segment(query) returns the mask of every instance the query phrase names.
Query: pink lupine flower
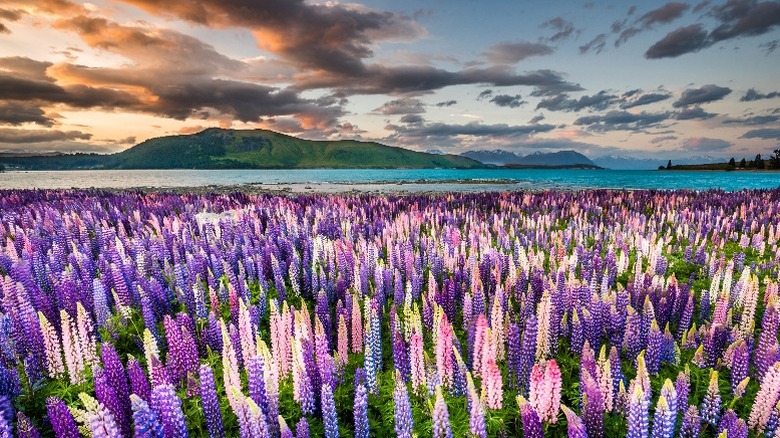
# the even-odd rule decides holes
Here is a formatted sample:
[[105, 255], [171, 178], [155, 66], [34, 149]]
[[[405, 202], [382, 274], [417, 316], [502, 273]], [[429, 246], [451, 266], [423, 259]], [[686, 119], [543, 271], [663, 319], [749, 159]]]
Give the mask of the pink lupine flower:
[[453, 343], [452, 338], [453, 334], [452, 329], [444, 313], [442, 313], [435, 345], [436, 361], [437, 371], [443, 387], [448, 387], [452, 384], [454, 371], [453, 368], [453, 360], [452, 353]]
[[780, 362], [775, 362], [775, 364], [766, 372], [750, 413], [748, 424], [750, 428], [755, 430], [757, 434], [761, 433], [765, 427], [775, 405], [780, 397]]
[[503, 390], [503, 384], [501, 372], [494, 360], [491, 357], [487, 362], [486, 367], [483, 371], [482, 386], [482, 394], [481, 396], [487, 407], [494, 410], [498, 410], [502, 408]]
[[425, 386], [426, 384], [426, 374], [424, 360], [423, 342], [421, 334], [415, 330], [411, 335], [410, 344], [410, 363], [412, 387], [416, 391]]

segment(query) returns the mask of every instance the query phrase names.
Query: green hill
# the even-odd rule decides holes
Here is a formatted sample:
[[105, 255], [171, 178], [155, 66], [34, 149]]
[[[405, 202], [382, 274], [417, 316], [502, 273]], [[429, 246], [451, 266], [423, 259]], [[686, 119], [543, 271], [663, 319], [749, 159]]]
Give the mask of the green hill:
[[349, 141], [310, 141], [266, 130], [230, 130], [211, 128], [196, 134], [160, 137], [145, 141], [120, 153], [109, 155], [82, 154], [78, 156], [63, 155], [54, 157], [0, 157], [0, 162], [11, 168], [24, 169], [64, 169], [87, 168], [122, 169], [239, 169], [338, 168], [482, 168], [487, 166], [474, 160], [462, 156], [429, 154], [371, 142]]

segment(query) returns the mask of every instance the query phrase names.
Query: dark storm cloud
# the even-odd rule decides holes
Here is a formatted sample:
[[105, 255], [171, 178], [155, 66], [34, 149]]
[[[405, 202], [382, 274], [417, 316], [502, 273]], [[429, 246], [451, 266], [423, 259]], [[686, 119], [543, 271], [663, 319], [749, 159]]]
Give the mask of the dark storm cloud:
[[780, 140], [780, 129], [776, 128], [762, 128], [760, 129], [750, 130], [741, 136], [740, 138], [753, 139], [775, 139]]
[[643, 94], [638, 94], [639, 90], [632, 90], [637, 92], [629, 94], [625, 92], [622, 98], [625, 101], [619, 106], [623, 109], [627, 109], [667, 100], [671, 97], [671, 93], [663, 93], [655, 92]]
[[575, 120], [574, 124], [580, 126], [585, 126], [589, 129], [595, 131], [602, 131], [625, 130], [632, 131], [639, 130], [656, 125], [669, 117], [669, 113], [649, 113], [643, 112], [639, 114], [635, 114], [625, 111], [612, 110], [604, 115], [584, 116]]
[[556, 32], [546, 39], [551, 42], [556, 42], [565, 40], [571, 37], [575, 30], [574, 25], [570, 22], [561, 17], [556, 17], [545, 22], [540, 26], [543, 28], [549, 28]]
[[411, 114], [418, 114], [427, 112], [424, 105], [419, 99], [413, 98], [403, 98], [389, 101], [373, 111], [376, 113], [386, 115]]
[[449, 100], [445, 101], [439, 102], [434, 105], [437, 107], [449, 107], [453, 106], [457, 104], [457, 100]]
[[484, 54], [482, 55], [494, 64], [513, 64], [521, 61], [529, 57], [549, 55], [555, 52], [553, 48], [543, 43], [525, 42], [518, 42], [514, 43], [506, 42], [491, 45]]
[[49, 127], [53, 125], [53, 120], [45, 116], [45, 112], [40, 108], [25, 102], [0, 102], [0, 124], [6, 124], [16, 126], [27, 123], [31, 123]]
[[580, 54], [592, 53], [600, 53], [605, 49], [606, 43], [607, 35], [602, 33], [598, 35], [593, 39], [585, 44], [579, 47]]
[[[690, 7], [688, 4], [676, 2], [669, 2], [662, 6], [646, 13], [638, 18], [635, 23], [635, 26], [622, 30], [622, 25], [618, 26], [613, 25], [613, 31], [621, 33], [615, 43], [618, 47], [632, 37], [644, 31], [652, 29], [656, 24], [667, 24], [681, 17]], [[620, 24], [618, 21], [616, 24]]]
[[780, 1], [734, 0], [728, 0], [727, 2], [710, 10], [709, 14], [718, 21], [717, 27], [707, 32], [700, 23], [676, 29], [649, 48], [645, 55], [648, 59], [679, 56], [686, 53], [692, 53], [711, 46], [719, 42], [739, 37], [753, 36], [765, 34], [780, 24]]
[[48, 80], [32, 80], [10, 74], [0, 74], [0, 99], [8, 100], [35, 101], [49, 103], [60, 103], [79, 108], [93, 108], [97, 107], [110, 108], [131, 108], [139, 103], [137, 98], [126, 92], [103, 88], [98, 88], [80, 84], [75, 85], [61, 86]]
[[745, 102], [767, 99], [776, 98], [780, 97], [780, 92], [776, 91], [767, 93], [761, 93], [752, 88], [750, 88], [745, 94], [745, 95], [740, 98], [740, 101]]
[[693, 119], [705, 120], [717, 116], [717, 114], [705, 112], [700, 106], [694, 106], [696, 107], [685, 108], [678, 112], [674, 114], [674, 119], [679, 120], [695, 120]]
[[685, 90], [677, 101], [673, 103], [673, 107], [677, 108], [695, 104], [701, 104], [720, 100], [732, 92], [731, 88], [721, 87], [713, 84], [709, 84], [698, 88], [694, 88]]
[[68, 140], [89, 140], [92, 136], [91, 134], [75, 131], [41, 130], [15, 129], [6, 128], [8, 129], [0, 129], [0, 143], [16, 144], [39, 143]]
[[517, 108], [523, 104], [528, 102], [523, 101], [521, 95], [509, 95], [504, 94], [498, 95], [492, 97], [490, 101], [498, 106], [502, 107]]
[[584, 109], [603, 110], [609, 107], [617, 100], [617, 96], [610, 94], [603, 90], [598, 93], [591, 96], [583, 96], [578, 99], [573, 99], [564, 94], [553, 97], [549, 99], [543, 99], [537, 105], [536, 109], [547, 109], [553, 111], [565, 111], [569, 112], [580, 111]]

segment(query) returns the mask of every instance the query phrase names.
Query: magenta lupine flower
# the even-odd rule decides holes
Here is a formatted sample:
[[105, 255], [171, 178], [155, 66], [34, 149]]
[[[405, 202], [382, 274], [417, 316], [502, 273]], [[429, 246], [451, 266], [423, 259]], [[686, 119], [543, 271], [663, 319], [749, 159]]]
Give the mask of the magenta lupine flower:
[[48, 417], [54, 431], [56, 438], [81, 438], [75, 419], [67, 407], [64, 401], [56, 397], [48, 397], [46, 400], [47, 411]]
[[224, 435], [220, 406], [213, 374], [211, 367], [207, 363], [200, 366], [199, 374], [200, 378], [200, 393], [202, 406], [207, 430], [210, 437], [217, 438], [222, 438]]
[[436, 391], [436, 398], [434, 403], [432, 416], [433, 422], [433, 438], [452, 438], [453, 436], [449, 421], [449, 413], [443, 395], [441, 386], [437, 386]]
[[165, 431], [166, 438], [184, 438], [188, 437], [187, 425], [181, 407], [181, 401], [177, 396], [171, 384], [162, 384], [156, 386], [152, 389], [150, 405], [159, 415]]
[[412, 434], [413, 424], [412, 413], [407, 390], [406, 385], [396, 371], [394, 395], [395, 427], [396, 436], [402, 438], [411, 438]]
[[529, 438], [543, 438], [544, 435], [541, 422], [536, 412], [530, 404], [521, 396], [517, 396], [517, 402], [520, 410], [523, 427], [524, 437]]
[[321, 388], [321, 406], [323, 422], [325, 430], [325, 438], [339, 438], [338, 420], [331, 385], [324, 382]]

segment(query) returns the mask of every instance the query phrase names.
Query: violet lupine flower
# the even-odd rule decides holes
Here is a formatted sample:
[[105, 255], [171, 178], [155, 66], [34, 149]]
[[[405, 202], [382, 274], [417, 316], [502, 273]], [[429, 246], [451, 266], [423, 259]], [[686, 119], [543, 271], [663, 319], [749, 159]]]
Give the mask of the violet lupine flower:
[[708, 389], [703, 399], [701, 407], [701, 416], [703, 421], [708, 423], [713, 426], [717, 425], [720, 416], [721, 408], [721, 398], [718, 386], [718, 372], [711, 369]]
[[517, 402], [520, 410], [523, 429], [524, 437], [529, 438], [543, 438], [544, 435], [541, 422], [538, 415], [531, 405], [521, 396], [517, 396]]
[[362, 369], [357, 369], [355, 375], [355, 389], [354, 410], [353, 408], [355, 429], [354, 434], [355, 438], [369, 438], [370, 434], [368, 415], [368, 393], [364, 381]]
[[164, 429], [157, 415], [148, 405], [143, 399], [134, 394], [130, 396], [132, 406], [133, 416], [135, 430], [134, 435], [135, 438], [165, 438]]
[[330, 384], [323, 383], [321, 390], [321, 400], [322, 416], [325, 429], [325, 438], [338, 438], [339, 436], [338, 421], [332, 389]]
[[56, 397], [48, 397], [46, 401], [47, 410], [47, 414], [56, 438], [81, 438], [75, 419], [67, 407], [64, 401]]
[[649, 430], [648, 409], [648, 397], [646, 397], [642, 388], [640, 385], [636, 385], [634, 391], [629, 400], [628, 409], [628, 429], [627, 438], [647, 438]]
[[115, 387], [110, 385], [103, 369], [97, 366], [93, 367], [94, 377], [94, 386], [96, 399], [107, 409], [111, 412], [112, 417], [123, 430], [127, 428], [129, 429], [130, 419], [123, 410], [120, 404], [119, 399], [115, 391]]
[[680, 429], [680, 438], [698, 438], [701, 430], [701, 420], [697, 406], [690, 405], [684, 414], [682, 423]]
[[278, 418], [280, 434], [280, 438], [295, 438], [293, 433], [286, 422], [284, 418], [280, 415]]
[[441, 386], [437, 386], [435, 391], [436, 393], [436, 397], [433, 409], [432, 417], [433, 421], [433, 438], [452, 438], [453, 436], [449, 421], [449, 415], [446, 403], [445, 402], [442, 391]]
[[406, 385], [400, 375], [396, 372], [394, 395], [395, 427], [396, 436], [402, 438], [411, 438], [412, 434], [413, 424], [412, 413], [407, 390]]
[[474, 437], [481, 438], [486, 438], [487, 436], [484, 407], [477, 393], [471, 374], [467, 372], [467, 404], [469, 408], [470, 419], [469, 420], [469, 428], [470, 432]]
[[217, 393], [212, 369], [206, 363], [200, 366], [199, 374], [200, 378], [200, 393], [202, 406], [207, 430], [210, 437], [217, 438], [222, 438], [224, 435], [222, 417], [219, 400]]
[[307, 419], [305, 417], [300, 419], [296, 426], [296, 438], [309, 438], [310, 436], [309, 427]]
[[91, 432], [93, 438], [115, 438], [122, 435], [113, 416], [109, 410], [98, 401], [84, 393], [79, 394], [86, 411], [84, 418], [86, 421], [86, 425]]
[[561, 408], [565, 415], [567, 420], [567, 430], [569, 438], [588, 438], [585, 426], [580, 417], [576, 415], [573, 411], [564, 405], [561, 405]]
[[717, 430], [718, 433], [726, 433], [728, 437], [735, 438], [747, 438], [748, 432], [747, 426], [743, 419], [738, 418], [735, 412], [731, 409], [727, 409], [718, 425]]
[[653, 375], [657, 374], [659, 370], [662, 356], [662, 350], [664, 342], [664, 337], [655, 319], [653, 319], [651, 323], [649, 332], [647, 338], [646, 361], [647, 369], [650, 374]]
[[674, 432], [676, 417], [676, 411], [671, 410], [665, 396], [660, 394], [655, 410], [652, 432], [652, 438], [671, 438]]
[[679, 410], [683, 409], [688, 405], [688, 401], [690, 390], [690, 383], [689, 370], [686, 365], [686, 370], [679, 372], [675, 382], [675, 390], [677, 394], [677, 405]]
[[744, 340], [740, 339], [737, 343], [733, 350], [733, 354], [731, 364], [731, 382], [732, 392], [735, 392], [740, 383], [746, 378], [748, 377], [748, 373], [750, 361], [750, 353], [747, 344]]
[[592, 438], [600, 438], [604, 436], [603, 422], [604, 412], [604, 398], [601, 392], [598, 384], [593, 378], [587, 370], [582, 370], [584, 373], [584, 387], [582, 393], [582, 413], [588, 436]]
[[41, 436], [37, 429], [34, 426], [31, 421], [22, 411], [17, 413], [17, 438], [41, 438]]
[[184, 415], [181, 409], [181, 401], [177, 396], [171, 384], [163, 384], [155, 386], [152, 390], [150, 405], [159, 415], [165, 431], [166, 438], [187, 438], [188, 434], [186, 422]]

